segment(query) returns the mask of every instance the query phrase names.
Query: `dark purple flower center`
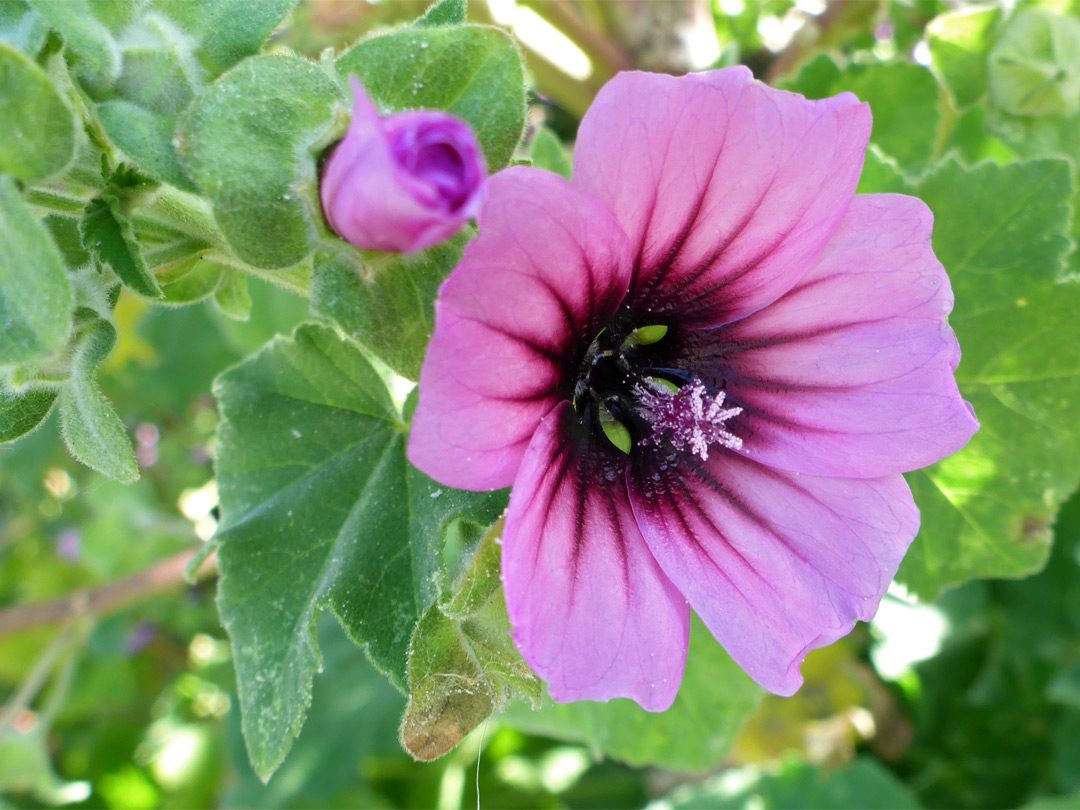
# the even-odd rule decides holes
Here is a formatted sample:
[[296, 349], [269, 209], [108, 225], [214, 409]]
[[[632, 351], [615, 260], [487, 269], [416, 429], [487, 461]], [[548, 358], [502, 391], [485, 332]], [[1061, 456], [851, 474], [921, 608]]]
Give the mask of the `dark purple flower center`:
[[727, 429], [726, 422], [741, 413], [742, 408], [726, 406], [722, 383], [712, 378], [706, 383], [695, 373], [682, 369], [669, 348], [675, 337], [672, 326], [659, 324], [635, 325], [632, 317], [621, 315], [596, 335], [578, 365], [572, 397], [573, 405], [594, 438], [614, 445], [625, 452], [638, 445], [665, 445], [680, 451], [689, 451], [706, 460], [709, 446], [717, 444], [734, 449], [741, 447], [741, 440]]

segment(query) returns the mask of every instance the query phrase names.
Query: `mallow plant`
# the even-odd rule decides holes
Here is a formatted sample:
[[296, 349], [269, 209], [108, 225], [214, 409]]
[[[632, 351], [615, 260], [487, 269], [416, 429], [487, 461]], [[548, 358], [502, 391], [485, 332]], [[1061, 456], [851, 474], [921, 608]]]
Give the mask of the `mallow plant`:
[[[964, 52], [951, 14], [929, 26], [932, 71], [905, 61], [843, 65], [821, 56], [779, 89], [735, 65], [678, 77], [629, 71], [601, 88], [576, 132], [572, 161], [548, 131], [526, 126], [528, 80], [518, 45], [504, 29], [466, 21], [464, 0], [441, 0], [417, 21], [307, 60], [273, 41], [295, 0], [12, 0], [0, 15], [0, 441], [16, 441], [55, 412], [70, 454], [102, 475], [130, 483], [140, 475], [125, 425], [95, 381], [117, 340], [116, 305], [126, 295], [160, 306], [210, 305], [241, 321], [251, 310], [247, 278], [267, 279], [309, 300], [311, 319], [217, 377], [219, 529], [195, 561], [217, 554], [219, 615], [231, 641], [245, 738], [254, 769], [268, 779], [302, 727], [321, 660], [314, 625], [327, 610], [408, 700], [400, 741], [419, 760], [441, 756], [490, 715], [640, 761], [673, 761], [647, 741], [682, 734], [689, 714], [705, 715], [688, 768], [714, 764], [763, 689], [785, 697], [800, 689], [802, 659], [872, 618], [894, 578], [923, 599], [973, 577], [1026, 575], [1043, 564], [1054, 514], [1080, 474], [1075, 408], [1080, 404], [1075, 312], [1074, 216], [1076, 69], [1070, 49], [1045, 52], [1050, 11], [994, 15], [991, 52]], [[898, 110], [895, 86], [924, 88], [928, 104]], [[958, 124], [977, 103], [986, 128]]]

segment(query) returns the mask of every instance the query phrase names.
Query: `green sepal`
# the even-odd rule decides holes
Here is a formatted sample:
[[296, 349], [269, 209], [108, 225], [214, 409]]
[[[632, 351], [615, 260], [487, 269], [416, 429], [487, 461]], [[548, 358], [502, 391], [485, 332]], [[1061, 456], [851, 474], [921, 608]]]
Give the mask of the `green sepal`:
[[401, 726], [401, 744], [414, 758], [426, 762], [444, 755], [490, 715], [518, 697], [525, 697], [535, 706], [540, 706], [541, 682], [530, 669], [512, 642], [500, 575], [500, 548], [497, 542], [504, 526], [501, 519], [484, 536], [470, 566], [455, 590], [429, 609], [416, 626], [410, 643], [408, 665], [409, 700]]

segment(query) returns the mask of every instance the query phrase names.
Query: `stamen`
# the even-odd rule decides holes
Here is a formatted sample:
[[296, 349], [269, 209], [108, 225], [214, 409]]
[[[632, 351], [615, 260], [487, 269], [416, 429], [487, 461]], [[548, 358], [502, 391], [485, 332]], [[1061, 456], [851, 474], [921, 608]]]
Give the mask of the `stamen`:
[[641, 444], [658, 444], [664, 435], [676, 450], [689, 449], [703, 460], [708, 460], [708, 445], [717, 444], [735, 450], [742, 448], [742, 440], [726, 430], [725, 421], [743, 412], [741, 407], [724, 408], [725, 393], [722, 389], [712, 399], [708, 398], [708, 392], [700, 378], [695, 377], [675, 393], [650, 379], [647, 385], [637, 384], [631, 389], [639, 404], [638, 413], [651, 424], [653, 431], [651, 436], [641, 441]]

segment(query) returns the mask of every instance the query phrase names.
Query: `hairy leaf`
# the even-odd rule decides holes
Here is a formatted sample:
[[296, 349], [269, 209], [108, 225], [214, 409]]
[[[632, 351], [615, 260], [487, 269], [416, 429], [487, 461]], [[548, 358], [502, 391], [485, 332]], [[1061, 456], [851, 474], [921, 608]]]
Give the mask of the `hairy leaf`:
[[403, 255], [364, 253], [342, 243], [324, 246], [316, 253], [311, 296], [312, 313], [334, 322], [351, 337], [366, 345], [399, 374], [413, 380], [417, 379], [434, 323], [434, 302], [439, 286], [460, 260], [468, 235], [463, 233], [448, 242], [417, 254]]
[[339, 86], [317, 65], [292, 56], [275, 55], [250, 58], [216, 80], [181, 116], [178, 134], [180, 156], [186, 170], [213, 203], [215, 218], [238, 257], [257, 267], [273, 269], [297, 264], [314, 249], [322, 227], [318, 199], [316, 157], [341, 130], [345, 114], [344, 97]]
[[383, 112], [422, 108], [443, 109], [460, 117], [471, 125], [481, 143], [490, 171], [494, 172], [507, 165], [522, 135], [525, 119], [524, 75], [521, 59], [512, 40], [500, 29], [468, 24], [405, 29], [364, 39], [338, 58], [336, 65], [342, 76], [357, 75]]
[[301, 726], [309, 702], [312, 676], [320, 668], [313, 623], [324, 608], [330, 607], [354, 640], [365, 645], [371, 660], [403, 689], [407, 646], [414, 625], [438, 594], [435, 581], [442, 525], [460, 514], [489, 524], [505, 504], [505, 493], [466, 494], [440, 487], [405, 461], [405, 428], [383, 382], [359, 350], [328, 328], [305, 324], [290, 339], [278, 338], [250, 359], [222, 375], [214, 386], [222, 411], [218, 473], [222, 511], [219, 608], [233, 645], [245, 735], [254, 768], [265, 778], [277, 767]]
[[89, 203], [80, 224], [80, 231], [84, 248], [102, 265], [108, 265], [126, 285], [141, 295], [152, 298], [162, 298], [161, 288], [147, 266], [130, 220], [112, 196], [96, 197]]
[[64, 169], [74, 158], [77, 142], [77, 121], [71, 108], [44, 71], [23, 54], [4, 42], [0, 42], [0, 174], [11, 174], [26, 182], [36, 182]]
[[0, 266], [0, 365], [22, 362], [59, 348], [68, 335], [72, 319], [73, 291], [64, 266], [63, 258], [45, 226], [35, 218], [18, 193], [12, 179], [0, 175]]

